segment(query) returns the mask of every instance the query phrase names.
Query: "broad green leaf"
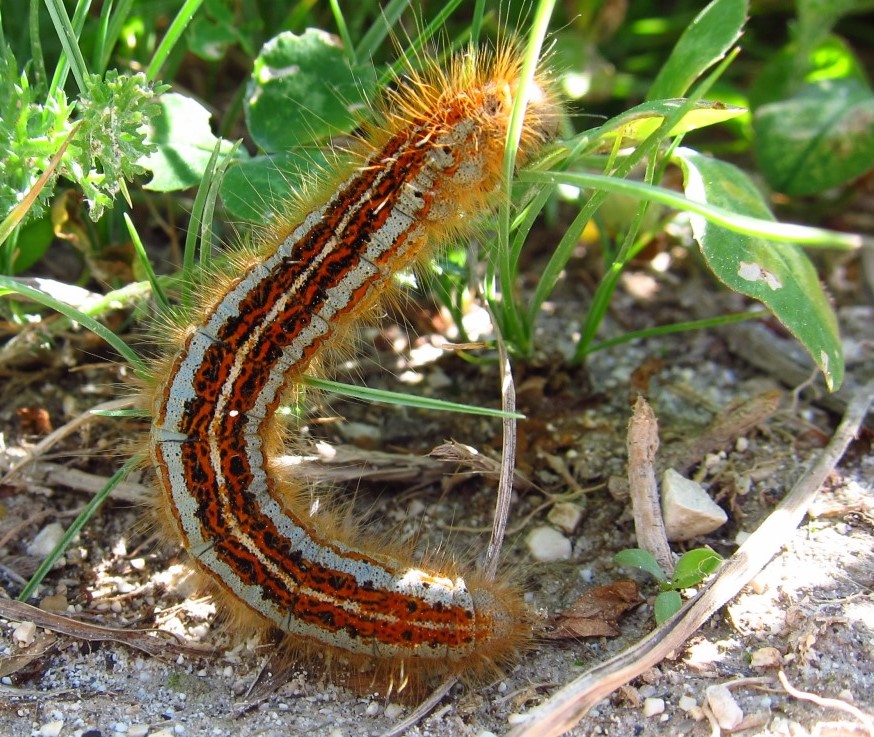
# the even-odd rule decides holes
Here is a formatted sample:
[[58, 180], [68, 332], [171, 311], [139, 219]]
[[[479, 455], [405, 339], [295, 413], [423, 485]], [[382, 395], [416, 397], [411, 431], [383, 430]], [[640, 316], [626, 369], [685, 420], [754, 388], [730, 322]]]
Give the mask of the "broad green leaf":
[[647, 95], [647, 101], [684, 96], [694, 81], [710, 67], [722, 59], [739, 38], [747, 17], [748, 0], [712, 0], [692, 22], [679, 39], [668, 60], [662, 67]]
[[666, 621], [681, 609], [682, 605], [682, 599], [680, 595], [677, 591], [665, 591], [658, 594], [654, 603], [654, 612], [656, 623], [659, 625]]
[[722, 557], [714, 551], [708, 548], [698, 548], [687, 552], [678, 559], [671, 581], [672, 587], [676, 589], [690, 588], [699, 584], [704, 578], [717, 570], [723, 561]]
[[[175, 93], [168, 93], [159, 98], [163, 113], [152, 121], [150, 140], [159, 147], [156, 152], [140, 160], [139, 164], [153, 172], [153, 178], [145, 185], [146, 189], [166, 192], [189, 188], [199, 183], [218, 139], [212, 134], [209, 123], [210, 112], [194, 99]], [[221, 145], [221, 153], [226, 154], [232, 149], [234, 143], [227, 141]]]
[[286, 150], [330, 136], [350, 132], [361, 119], [360, 111], [375, 87], [376, 75], [372, 66], [350, 67], [347, 56], [337, 39], [324, 31], [310, 28], [302, 35], [283, 32], [266, 43], [255, 61], [253, 72], [247, 89], [246, 118], [250, 133], [260, 148], [269, 153]]
[[312, 183], [318, 171], [325, 167], [326, 156], [321, 150], [298, 149], [287, 153], [256, 157], [249, 160], [237, 163], [230, 167], [224, 177], [221, 186], [221, 196], [228, 213], [233, 218], [260, 224], [269, 222], [294, 199], [295, 194], [302, 191], [302, 182]]
[[[630, 141], [639, 141], [644, 139], [659, 127], [665, 118], [686, 102], [682, 99], [660, 100], [643, 103], [613, 118], [599, 128], [595, 133], [604, 138], [619, 136]], [[730, 106], [720, 102], [700, 101], [673, 127], [669, 134], [673, 136], [726, 121], [744, 115], [747, 111], [743, 108]]]
[[658, 581], [663, 582], [667, 581], [667, 577], [652, 554], [645, 550], [638, 548], [632, 548], [623, 550], [616, 554], [613, 559], [616, 564], [621, 566], [637, 568], [647, 572], [654, 576]]
[[832, 28], [843, 16], [854, 13], [860, 13], [874, 8], [874, 0], [797, 0], [797, 8], [798, 20], [793, 32], [796, 41], [803, 47], [809, 48], [817, 44], [830, 32]]
[[[697, 215], [690, 215], [693, 233], [710, 268], [720, 280], [732, 289], [762, 302], [775, 316], [804, 346], [822, 372], [830, 390], [837, 390], [843, 381], [844, 364], [836, 317], [820, 284], [814, 267], [804, 252], [795, 244], [770, 241], [727, 230]], [[684, 171], [686, 196], [690, 199], [722, 207], [741, 214], [770, 220], [774, 218], [756, 187], [745, 173], [731, 164], [713, 159], [687, 148], [678, 148], [674, 156]]]
[[797, 44], [789, 44], [767, 60], [749, 90], [749, 104], [754, 110], [770, 102], [781, 101], [793, 96], [803, 85], [829, 79], [855, 80], [862, 85], [867, 85], [867, 75], [865, 69], [846, 41], [831, 34], [808, 53], [802, 53]]
[[762, 106], [754, 113], [755, 149], [760, 169], [774, 189], [793, 196], [814, 194], [848, 182], [874, 167], [874, 95], [868, 87], [851, 78], [822, 80], [806, 86], [792, 98]]

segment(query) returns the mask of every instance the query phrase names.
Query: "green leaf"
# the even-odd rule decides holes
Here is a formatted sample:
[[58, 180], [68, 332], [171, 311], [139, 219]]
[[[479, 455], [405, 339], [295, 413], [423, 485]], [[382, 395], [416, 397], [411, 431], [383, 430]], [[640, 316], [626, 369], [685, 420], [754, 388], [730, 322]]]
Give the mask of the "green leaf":
[[[640, 141], [645, 139], [661, 125], [665, 117], [676, 111], [686, 101], [682, 99], [657, 100], [640, 104], [616, 116], [592, 133], [607, 138], [619, 136], [628, 141]], [[745, 108], [731, 106], [720, 102], [700, 101], [686, 114], [678, 122], [667, 135], [674, 136], [694, 130], [723, 122], [743, 115], [747, 112]]]
[[[160, 99], [162, 114], [152, 121], [151, 142], [157, 145], [157, 151], [140, 160], [139, 164], [153, 172], [153, 178], [145, 185], [146, 189], [165, 192], [187, 189], [199, 183], [218, 139], [213, 135], [209, 124], [210, 112], [194, 99], [176, 93], [164, 94]], [[232, 142], [224, 141], [220, 151], [226, 155], [233, 146]]]
[[754, 115], [755, 149], [761, 171], [774, 189], [793, 196], [814, 194], [849, 182], [874, 167], [874, 95], [871, 90], [852, 78], [819, 81], [806, 86], [793, 98], [761, 106]]
[[710, 67], [722, 59], [739, 38], [747, 17], [748, 0], [713, 0], [692, 22], [679, 39], [668, 60], [662, 67], [647, 95], [648, 100], [685, 96], [692, 83]]
[[[830, 391], [839, 388], [843, 380], [844, 364], [836, 317], [818, 279], [815, 269], [804, 252], [795, 244], [770, 241], [736, 232], [714, 224], [697, 215], [691, 215], [690, 219], [694, 236], [710, 268], [719, 279], [733, 290], [761, 301], [804, 346], [822, 372]], [[770, 220], [774, 218], [756, 187], [745, 173], [731, 164], [712, 159], [688, 148], [678, 148], [674, 156], [684, 170], [686, 195], [690, 199], [721, 207], [741, 214]]]
[[657, 594], [654, 604], [654, 612], [656, 623], [660, 625], [669, 619], [682, 608], [682, 599], [680, 595], [677, 591], [667, 591]]
[[637, 548], [623, 550], [616, 554], [613, 559], [614, 563], [621, 566], [637, 568], [647, 572], [654, 576], [659, 582], [667, 582], [667, 577], [652, 554], [645, 550]]
[[313, 172], [324, 168], [327, 160], [325, 153], [318, 149], [299, 149], [285, 153], [255, 157], [249, 160], [237, 163], [230, 167], [223, 178], [221, 186], [221, 196], [228, 213], [233, 218], [260, 224], [271, 222], [276, 212], [285, 207], [301, 189], [301, 182], [313, 182]]
[[698, 585], [704, 578], [717, 570], [720, 566], [723, 560], [719, 554], [708, 548], [700, 548], [689, 551], [680, 557], [676, 565], [671, 581], [672, 588], [679, 589], [689, 588]]
[[375, 69], [369, 65], [352, 68], [337, 38], [321, 30], [309, 29], [302, 35], [283, 32], [266, 43], [255, 61], [253, 72], [247, 91], [246, 118], [250, 133], [260, 148], [268, 153], [281, 151], [352, 130], [361, 119], [360, 112], [376, 83]]
[[23, 272], [40, 260], [54, 239], [54, 230], [50, 215], [45, 215], [39, 219], [31, 221], [21, 228], [16, 244], [14, 259], [12, 263], [12, 274], [18, 274]]

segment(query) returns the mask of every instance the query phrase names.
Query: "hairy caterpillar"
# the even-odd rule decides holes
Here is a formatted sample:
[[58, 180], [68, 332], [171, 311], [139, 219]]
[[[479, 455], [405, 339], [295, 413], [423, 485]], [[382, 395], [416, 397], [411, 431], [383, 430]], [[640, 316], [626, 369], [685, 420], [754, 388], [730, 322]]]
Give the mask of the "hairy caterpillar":
[[[154, 414], [148, 449], [160, 483], [155, 505], [164, 526], [186, 549], [232, 611], [285, 632], [293, 644], [411, 671], [477, 672], [505, 660], [530, 638], [530, 619], [515, 589], [454, 570], [430, 570], [413, 564], [411, 554], [347, 529], [331, 511], [311, 517], [301, 484], [276, 472], [269, 461], [280, 448], [280, 432], [274, 413], [281, 398], [327, 350], [333, 349], [389, 288], [394, 273], [426, 258], [440, 242], [469, 231], [475, 216], [489, 209], [499, 188], [508, 129], [521, 66], [518, 53], [509, 44], [495, 54], [470, 53], [453, 61], [446, 72], [435, 66], [409, 76], [387, 95], [379, 122], [369, 127], [359, 143], [359, 159], [321, 182], [318, 193], [293, 207], [262, 241], [251, 261], [219, 280], [218, 297], [202, 305], [181, 331], [172, 355], [157, 365], [141, 402]], [[558, 108], [541, 74], [526, 110], [517, 162], [529, 160], [556, 131]]]

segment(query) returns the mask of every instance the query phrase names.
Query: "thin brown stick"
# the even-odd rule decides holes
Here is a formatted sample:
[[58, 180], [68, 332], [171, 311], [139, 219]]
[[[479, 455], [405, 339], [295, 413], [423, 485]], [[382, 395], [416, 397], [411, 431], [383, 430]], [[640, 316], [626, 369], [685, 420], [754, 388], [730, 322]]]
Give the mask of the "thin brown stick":
[[843, 419], [828, 445], [772, 513], [724, 565], [703, 591], [680, 612], [637, 644], [571, 682], [530, 713], [530, 720], [509, 731], [506, 737], [556, 737], [573, 727], [598, 702], [681, 647], [686, 641], [710, 616], [731, 599], [754, 578], [789, 539], [801, 521], [820, 487], [841, 458], [863, 422], [874, 397], [874, 381], [870, 381], [852, 396]]
[[674, 564], [663, 521], [655, 472], [656, 454], [659, 444], [657, 420], [651, 407], [642, 396], [637, 396], [627, 434], [628, 464], [628, 475], [637, 542], [639, 546], [653, 555], [661, 568], [669, 578], [673, 574]]
[[167, 658], [174, 658], [180, 654], [196, 656], [205, 656], [214, 655], [215, 651], [209, 648], [201, 648], [183, 644], [155, 635], [176, 636], [161, 630], [137, 630], [99, 626], [86, 623], [58, 614], [46, 611], [22, 602], [11, 600], [0, 600], [0, 616], [15, 621], [33, 621], [37, 626], [87, 641], [113, 641], [135, 648], [153, 656]]

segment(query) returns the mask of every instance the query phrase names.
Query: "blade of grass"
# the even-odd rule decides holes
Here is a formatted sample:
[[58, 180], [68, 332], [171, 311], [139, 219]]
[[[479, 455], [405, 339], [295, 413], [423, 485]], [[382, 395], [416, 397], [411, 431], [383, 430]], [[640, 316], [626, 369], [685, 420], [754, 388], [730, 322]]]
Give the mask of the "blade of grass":
[[170, 304], [158, 280], [135, 226], [128, 213], [124, 213], [123, 218], [128, 231], [131, 237], [138, 259], [146, 274], [148, 280], [151, 285], [153, 293], [163, 312], [169, 312], [170, 308]]
[[771, 314], [765, 310], [758, 310], [753, 312], [729, 314], [692, 321], [688, 321], [628, 332], [620, 336], [593, 344], [589, 346], [586, 355], [634, 341], [658, 336], [701, 329], [705, 329], [757, 319]]
[[87, 81], [89, 74], [80, 48], [78, 44], [78, 37], [90, 6], [90, 0], [80, 0], [74, 13], [75, 31], [64, 6], [62, 0], [45, 0], [46, 6], [66, 56], [66, 61], [61, 59], [52, 82], [50, 94], [64, 85], [66, 63], [73, 73], [80, 91], [84, 93], [87, 89]]
[[97, 69], [102, 73], [106, 71], [110, 56], [117, 42], [124, 24], [127, 19], [133, 4], [133, 0], [119, 0], [116, 9], [109, 22], [104, 44]]
[[144, 376], [148, 374], [145, 363], [139, 355], [119, 337], [99, 321], [78, 309], [55, 298], [45, 292], [21, 283], [10, 277], [0, 275], [0, 290], [4, 290], [32, 300], [64, 315], [71, 320], [80, 324], [100, 337], [117, 351], [131, 366], [138, 375]]
[[525, 329], [518, 302], [515, 298], [515, 265], [511, 262], [510, 230], [512, 199], [512, 182], [514, 177], [516, 157], [524, 123], [525, 112], [531, 95], [531, 90], [543, 43], [556, 0], [540, 0], [537, 4], [527, 42], [519, 81], [508, 128], [503, 165], [504, 194], [501, 199], [498, 215], [498, 248], [493, 258], [497, 263], [502, 299], [498, 306], [502, 316], [502, 331], [506, 338], [522, 345], [522, 350], [527, 353], [530, 341], [529, 331]]
[[304, 382], [307, 386], [331, 393], [372, 402], [436, 411], [444, 411], [506, 419], [506, 418], [525, 419], [524, 415], [513, 413], [509, 414], [497, 409], [486, 408], [396, 392], [372, 389], [362, 386], [349, 385], [338, 382], [310, 377], [304, 377]]
[[187, 0], [175, 17], [161, 41], [153, 56], [146, 70], [146, 77], [148, 81], [155, 81], [158, 77], [162, 67], [193, 17], [205, 0]]
[[134, 456], [125, 463], [110, 479], [107, 483], [91, 500], [66, 531], [59, 542], [40, 565], [17, 598], [20, 601], [25, 602], [33, 596], [42, 581], [57, 561], [64, 553], [74, 539], [99, 509], [113, 490], [117, 486], [142, 462], [142, 458]]
[[760, 219], [735, 213], [720, 207], [691, 200], [673, 190], [607, 175], [573, 172], [548, 172], [526, 171], [519, 175], [519, 180], [538, 183], [558, 184], [562, 183], [583, 188], [592, 188], [601, 191], [629, 195], [637, 198], [660, 203], [676, 209], [700, 215], [712, 222], [733, 231], [774, 241], [789, 241], [802, 245], [841, 250], [856, 250], [860, 248], [874, 248], [874, 237], [858, 234], [844, 233], [816, 227]]
[[370, 61], [377, 50], [405, 10], [409, 4], [409, 0], [391, 0], [386, 7], [381, 9], [378, 19], [371, 26], [361, 39], [355, 50], [355, 57], [364, 62]]

